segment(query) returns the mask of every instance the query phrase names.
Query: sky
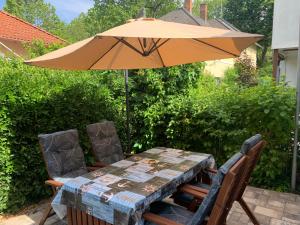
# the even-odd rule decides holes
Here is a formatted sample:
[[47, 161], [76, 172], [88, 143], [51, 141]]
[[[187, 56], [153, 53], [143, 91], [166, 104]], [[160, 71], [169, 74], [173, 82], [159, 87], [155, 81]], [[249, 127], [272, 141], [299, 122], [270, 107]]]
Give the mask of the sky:
[[[64, 22], [68, 23], [74, 19], [76, 17], [82, 12], [87, 12], [89, 8], [93, 7], [93, 0], [45, 0], [45, 2], [47, 2], [55, 6], [57, 14]], [[2, 9], [5, 3], [5, 0], [0, 0], [0, 9]]]

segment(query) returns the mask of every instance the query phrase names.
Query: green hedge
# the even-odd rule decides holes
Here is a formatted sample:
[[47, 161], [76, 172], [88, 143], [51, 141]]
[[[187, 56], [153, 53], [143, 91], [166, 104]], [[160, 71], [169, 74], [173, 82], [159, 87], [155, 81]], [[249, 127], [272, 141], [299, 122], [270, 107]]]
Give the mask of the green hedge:
[[23, 65], [21, 62], [0, 60], [0, 180], [0, 212], [7, 211], [15, 211], [28, 202], [39, 200], [48, 194], [43, 181], [48, 178], [38, 145], [37, 135], [40, 133], [47, 133], [74, 128], [78, 128], [80, 132], [81, 144], [87, 152], [89, 146], [86, 135], [85, 128], [86, 125], [103, 119], [107, 119], [115, 121], [120, 129], [119, 132], [121, 135], [125, 132], [122, 130], [124, 121], [123, 114], [124, 109], [123, 98], [115, 98], [107, 86], [102, 85], [105, 74], [74, 72], [69, 72], [55, 71], [40, 69]]
[[234, 83], [226, 83], [218, 84], [213, 77], [202, 77], [197, 88], [191, 90], [189, 96], [185, 95], [171, 96], [165, 101], [154, 104], [147, 109], [144, 114], [145, 132], [137, 142], [144, 149], [151, 146], [155, 146], [159, 145], [176, 147], [196, 151], [211, 153], [215, 156], [219, 165], [229, 158], [233, 153], [239, 150], [242, 142], [247, 138], [256, 133], [261, 133], [268, 143], [261, 158], [261, 162], [257, 167], [253, 177], [252, 184], [272, 188], [279, 190], [288, 190], [289, 186], [290, 172], [290, 156], [295, 107], [295, 94], [294, 89], [286, 87], [282, 85], [275, 86], [269, 78], [261, 80], [257, 86], [247, 88], [241, 87]]
[[[289, 160], [291, 133], [293, 126], [293, 121], [295, 97], [294, 90], [281, 85], [275, 87], [269, 79], [262, 79], [257, 86], [247, 88], [241, 87], [229, 79], [220, 84], [210, 77], [199, 78], [203, 70], [203, 64], [194, 64], [156, 70], [132, 71], [130, 75], [130, 92], [132, 144], [135, 151], [141, 151], [154, 146], [167, 146], [211, 153], [216, 157], [219, 165], [239, 149], [244, 139], [257, 132], [262, 133], [268, 144], [254, 175], [253, 184], [284, 190], [289, 186], [285, 179], [289, 179]], [[74, 128], [79, 128], [81, 144], [85, 151], [87, 162], [92, 160], [89, 154], [89, 145], [85, 130], [85, 125], [104, 119], [115, 121], [123, 146], [125, 142], [125, 125], [124, 80], [121, 72], [67, 72], [42, 69], [26, 66], [20, 62], [0, 59], [0, 213], [15, 211], [26, 204], [49, 195], [49, 191], [43, 183], [47, 176], [45, 168], [38, 145], [37, 134], [45, 133]]]

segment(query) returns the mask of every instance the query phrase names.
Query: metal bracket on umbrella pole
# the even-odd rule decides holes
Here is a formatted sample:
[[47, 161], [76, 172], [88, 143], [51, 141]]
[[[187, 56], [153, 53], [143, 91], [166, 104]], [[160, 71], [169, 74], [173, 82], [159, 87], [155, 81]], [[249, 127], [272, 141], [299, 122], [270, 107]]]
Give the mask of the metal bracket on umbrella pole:
[[128, 79], [128, 70], [124, 70], [125, 85], [125, 89], [126, 105], [126, 127], [127, 143], [127, 147], [126, 152], [129, 153], [131, 152], [130, 145], [131, 147], [130, 132], [130, 117], [129, 100], [129, 96]]
[[294, 146], [293, 153], [292, 172], [292, 177], [291, 182], [292, 190], [295, 191], [296, 191], [297, 170], [297, 162], [298, 144], [298, 139], [299, 121], [299, 114], [300, 108], [299, 110], [300, 104], [300, 20], [299, 22], [299, 37], [298, 56], [298, 60], [297, 58], [298, 63], [297, 82], [297, 93], [296, 95], [297, 99], [296, 108], [295, 123], [295, 127]]

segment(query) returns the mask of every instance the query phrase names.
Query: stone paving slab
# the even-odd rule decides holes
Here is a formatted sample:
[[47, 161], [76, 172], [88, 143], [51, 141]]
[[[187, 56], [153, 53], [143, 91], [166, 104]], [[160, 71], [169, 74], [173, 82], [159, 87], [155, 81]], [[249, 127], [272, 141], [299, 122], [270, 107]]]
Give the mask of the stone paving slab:
[[[281, 193], [273, 191], [256, 188], [248, 186], [244, 194], [244, 198], [250, 208], [254, 213], [261, 225], [300, 225], [300, 195], [288, 193]], [[0, 217], [0, 225], [37, 225], [41, 218], [48, 201], [43, 201], [38, 204], [31, 206], [17, 214], [6, 217]], [[249, 219], [238, 203], [234, 203], [234, 204], [227, 219], [227, 225], [252, 225]], [[45, 225], [66, 225], [66, 221], [61, 221], [55, 214], [46, 221]]]
[[[300, 225], [300, 195], [289, 193], [281, 193], [273, 191], [261, 189], [256, 188], [248, 186], [245, 193], [244, 193], [243, 197], [248, 204], [251, 209], [254, 213], [261, 225]], [[234, 225], [238, 224], [243, 225], [252, 224], [247, 216], [238, 203], [234, 203], [234, 205], [227, 219], [227, 225]]]

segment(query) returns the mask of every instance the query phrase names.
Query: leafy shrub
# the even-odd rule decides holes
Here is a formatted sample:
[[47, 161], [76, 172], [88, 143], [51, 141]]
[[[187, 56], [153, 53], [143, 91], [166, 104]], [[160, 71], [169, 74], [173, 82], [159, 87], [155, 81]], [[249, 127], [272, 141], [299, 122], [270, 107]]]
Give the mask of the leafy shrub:
[[286, 175], [286, 171], [290, 161], [290, 152], [291, 132], [293, 129], [293, 123], [295, 95], [294, 90], [283, 85], [275, 86], [270, 78], [263, 79], [256, 87], [244, 88], [236, 84], [229, 84], [225, 83], [219, 84], [212, 77], [202, 77], [197, 88], [191, 90], [189, 96], [181, 95], [169, 97], [166, 102], [159, 102], [149, 107], [145, 113], [145, 134], [137, 143], [143, 143], [147, 147], [159, 145], [181, 148], [195, 151], [211, 153], [215, 156], [219, 165], [229, 158], [233, 153], [239, 150], [242, 142], [247, 138], [256, 133], [261, 133], [268, 144], [265, 149], [261, 158], [261, 162], [257, 167], [253, 177], [252, 183], [264, 187], [268, 187], [287, 190]]
[[[126, 143], [125, 133], [125, 115], [124, 80], [121, 73], [114, 71], [92, 72], [71, 72], [42, 69], [26, 66], [20, 61], [0, 59], [0, 212], [10, 212], [15, 211], [29, 202], [36, 201], [49, 194], [44, 184], [47, 174], [43, 160], [38, 145], [37, 134], [42, 133], [47, 133], [74, 128], [79, 129], [81, 145], [85, 151], [87, 162], [92, 161], [92, 157], [88, 153], [90, 147], [84, 126], [105, 119], [115, 121], [122, 144]], [[182, 93], [199, 78], [202, 67], [197, 64], [189, 66], [185, 65], [172, 68], [157, 70], [137, 71], [130, 76], [131, 100], [132, 109], [139, 111], [132, 111], [132, 133], [138, 137], [140, 128], [144, 127], [144, 123], [139, 123], [135, 116], [139, 116], [146, 108], [170, 94]], [[38, 42], [32, 52], [37, 55], [45, 51], [44, 46]], [[189, 76], [181, 76], [182, 72]]]
[[[287, 185], [284, 177], [289, 164], [290, 144], [290, 132], [293, 128], [293, 120], [295, 96], [294, 90], [283, 85], [275, 86], [269, 77], [258, 80], [258, 85], [249, 87], [240, 84], [234, 79], [227, 77], [224, 82], [218, 83], [213, 77], [201, 76], [204, 64], [192, 64], [163, 69], [132, 71], [129, 78], [132, 138], [135, 151], [139, 152], [154, 146], [168, 146], [209, 153], [214, 155], [219, 165], [239, 149], [242, 142], [248, 137], [256, 133], [261, 133], [268, 142], [260, 163], [254, 174], [253, 184], [285, 190]], [[81, 141], [88, 163], [92, 160], [88, 153], [90, 148], [85, 129], [85, 125], [104, 119], [115, 121], [122, 143], [125, 144], [125, 113], [124, 80], [122, 74], [116, 71], [94, 72], [70, 72], [41, 69], [25, 66], [20, 61], [0, 59], [0, 212], [15, 211], [29, 202], [36, 201], [49, 194], [43, 183], [47, 175], [38, 145], [37, 134], [47, 133], [74, 128], [79, 128]], [[230, 75], [234, 78], [236, 70], [232, 70]]]
[[[131, 95], [130, 100], [131, 120], [132, 128], [131, 130], [133, 142], [143, 136], [147, 130], [152, 128], [144, 127], [144, 121], [148, 115], [144, 113], [148, 108], [157, 103], [167, 104], [167, 99], [171, 96], [176, 96], [188, 93], [189, 88], [195, 87], [200, 76], [203, 72], [204, 67], [204, 63], [196, 63], [188, 65], [182, 65], [173, 67], [158, 69], [153, 69], [134, 71], [130, 74], [130, 93]], [[150, 145], [136, 141], [134, 146], [136, 151]], [[157, 137], [159, 137], [160, 133], [156, 133]]]
[[24, 47], [28, 53], [29, 58], [32, 58], [40, 56], [52, 51], [56, 50], [62, 47], [63, 47], [63, 45], [58, 43], [53, 43], [46, 45], [43, 40], [37, 40], [39, 39], [35, 40], [34, 40], [28, 43], [24, 43]]
[[[0, 60], [0, 212], [7, 211], [15, 211], [23, 205], [30, 201], [39, 200], [48, 193], [43, 181], [47, 178], [44, 163], [38, 145], [37, 135], [40, 133], [47, 133], [74, 128], [78, 128], [80, 132], [81, 142], [82, 147], [87, 151], [89, 147], [85, 130], [85, 125], [104, 119], [112, 120], [116, 122], [120, 134], [124, 134], [123, 127], [123, 105], [120, 101], [121, 99], [114, 98], [107, 86], [102, 85], [103, 73], [68, 72], [47, 70], [26, 66], [22, 63], [17, 61]], [[91, 159], [87, 156], [87, 160]]]
[[234, 67], [237, 72], [238, 76], [237, 78], [237, 82], [245, 86], [252, 86], [257, 84], [257, 73], [256, 69], [253, 64], [251, 59], [245, 54], [241, 54], [243, 55], [237, 59], [235, 63]]

